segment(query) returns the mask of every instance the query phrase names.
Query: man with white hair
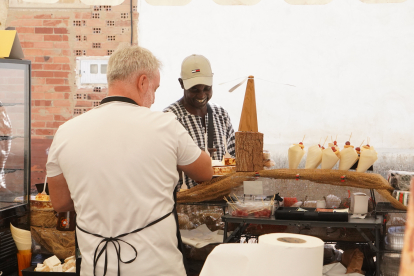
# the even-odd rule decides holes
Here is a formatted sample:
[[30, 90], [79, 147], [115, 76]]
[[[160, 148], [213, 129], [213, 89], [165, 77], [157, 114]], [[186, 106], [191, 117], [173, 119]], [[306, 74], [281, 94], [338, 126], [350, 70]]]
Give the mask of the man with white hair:
[[180, 276], [185, 275], [182, 255], [178, 248], [177, 223], [174, 215], [175, 209], [174, 190], [179, 177], [177, 168], [196, 179], [203, 181], [211, 179], [212, 175], [211, 161], [206, 153], [202, 152], [173, 114], [150, 111], [149, 107], [154, 103], [155, 93], [160, 83], [159, 62], [149, 51], [136, 45], [115, 51], [111, 56], [108, 63], [108, 95], [98, 107], [67, 122], [58, 129], [50, 149], [47, 166], [47, 173], [51, 198], [54, 209], [58, 212], [75, 210], [77, 214], [77, 237], [82, 258], [81, 275], [175, 275]]

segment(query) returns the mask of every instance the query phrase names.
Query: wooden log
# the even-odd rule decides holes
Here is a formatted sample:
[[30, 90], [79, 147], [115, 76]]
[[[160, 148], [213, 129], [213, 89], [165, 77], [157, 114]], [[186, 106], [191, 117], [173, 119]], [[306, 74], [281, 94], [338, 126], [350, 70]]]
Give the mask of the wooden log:
[[258, 132], [235, 132], [236, 156], [236, 171], [245, 172], [253, 172], [263, 170], [263, 134]]

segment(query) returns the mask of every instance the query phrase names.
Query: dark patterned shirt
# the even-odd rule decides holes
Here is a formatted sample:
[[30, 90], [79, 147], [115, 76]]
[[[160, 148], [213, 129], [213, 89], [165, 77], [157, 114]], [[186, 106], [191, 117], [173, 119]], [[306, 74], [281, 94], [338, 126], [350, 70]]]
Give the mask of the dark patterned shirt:
[[[213, 103], [209, 102], [212, 110], [214, 127], [213, 144], [213, 148], [217, 149], [217, 151], [212, 153], [211, 156], [213, 160], [222, 160], [225, 153], [224, 136], [227, 143], [227, 150], [232, 157], [235, 157], [235, 134], [227, 111], [223, 108]], [[205, 133], [208, 128], [208, 114], [205, 115], [206, 128], [204, 127], [200, 116], [193, 115], [186, 110], [182, 103], [178, 100], [166, 108], [163, 112], [172, 112], [177, 116], [177, 120], [183, 125], [198, 146], [203, 149], [205, 148]], [[186, 176], [186, 184], [190, 189], [198, 184], [195, 181]], [[183, 183], [181, 179], [180, 180], [177, 188], [179, 189]]]

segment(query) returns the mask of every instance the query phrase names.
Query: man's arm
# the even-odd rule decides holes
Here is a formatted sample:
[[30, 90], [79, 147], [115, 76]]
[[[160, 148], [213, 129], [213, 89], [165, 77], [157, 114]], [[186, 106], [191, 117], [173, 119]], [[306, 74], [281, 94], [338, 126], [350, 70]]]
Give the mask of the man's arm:
[[49, 191], [52, 204], [56, 212], [74, 211], [74, 204], [71, 198], [69, 189], [66, 180], [62, 174], [47, 179], [49, 187]]
[[211, 179], [213, 175], [213, 168], [212, 168], [210, 156], [203, 151], [201, 151], [201, 153], [199, 157], [192, 163], [188, 165], [177, 165], [178, 169], [184, 171], [187, 176], [196, 181], [207, 181]]

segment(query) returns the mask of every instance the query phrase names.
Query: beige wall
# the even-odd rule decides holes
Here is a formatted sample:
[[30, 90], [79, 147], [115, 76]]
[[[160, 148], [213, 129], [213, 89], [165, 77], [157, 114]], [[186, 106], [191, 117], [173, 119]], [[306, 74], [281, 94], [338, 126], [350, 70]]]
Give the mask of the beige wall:
[[8, 0], [0, 0], [0, 30], [4, 30], [5, 29], [8, 10]]

